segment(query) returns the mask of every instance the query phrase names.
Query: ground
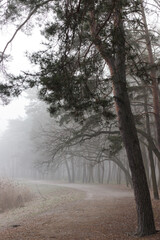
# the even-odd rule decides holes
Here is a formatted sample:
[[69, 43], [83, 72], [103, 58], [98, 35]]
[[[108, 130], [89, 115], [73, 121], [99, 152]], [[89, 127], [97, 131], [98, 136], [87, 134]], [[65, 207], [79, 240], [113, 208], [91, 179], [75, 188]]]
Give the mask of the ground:
[[[23, 208], [10, 211], [6, 213], [1, 213], [0, 222], [0, 240], [49, 240], [53, 239], [62, 240], [128, 240], [134, 239], [133, 234], [136, 228], [136, 214], [134, 198], [132, 191], [123, 186], [101, 185], [60, 184], [54, 185], [50, 182], [41, 183], [37, 182], [36, 186], [39, 197], [27, 204]], [[153, 201], [154, 212], [157, 229], [160, 229], [160, 201]], [[160, 239], [160, 233], [152, 236], [141, 238], [140, 239], [145, 240], [152, 239], [156, 240]]]

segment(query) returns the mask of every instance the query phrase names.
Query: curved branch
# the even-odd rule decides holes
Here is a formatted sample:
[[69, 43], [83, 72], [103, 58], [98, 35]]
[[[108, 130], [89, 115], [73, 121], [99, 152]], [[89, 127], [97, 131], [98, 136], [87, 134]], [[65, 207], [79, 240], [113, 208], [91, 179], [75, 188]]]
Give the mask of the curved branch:
[[128, 170], [127, 170], [123, 164], [118, 158], [114, 157], [115, 158], [111, 158], [110, 160], [117, 164], [119, 168], [123, 171], [128, 180], [128, 182], [129, 182], [131, 187], [133, 187], [132, 179], [130, 174]]
[[137, 129], [137, 132], [147, 139], [150, 144], [150, 145], [152, 149], [152, 150], [156, 156], [159, 161], [160, 161], [160, 153], [153, 140], [147, 133], [140, 129]]
[[3, 60], [4, 58], [4, 55], [9, 45], [14, 39], [17, 34], [22, 28], [29, 20], [39, 8], [52, 1], [54, 0], [46, 0], [46, 1], [40, 4], [36, 5], [36, 7], [32, 10], [24, 21], [16, 30], [11, 38], [7, 43], [4, 48], [1, 54], [0, 64]]

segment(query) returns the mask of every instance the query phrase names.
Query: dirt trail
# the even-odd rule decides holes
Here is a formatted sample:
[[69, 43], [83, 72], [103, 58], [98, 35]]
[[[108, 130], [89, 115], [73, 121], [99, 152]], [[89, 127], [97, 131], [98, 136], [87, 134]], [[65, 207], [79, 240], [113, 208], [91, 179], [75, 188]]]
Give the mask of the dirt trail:
[[133, 197], [133, 194], [131, 190], [128, 190], [128, 188], [115, 185], [105, 185], [81, 184], [73, 184], [55, 183], [46, 181], [38, 181], [39, 183], [44, 184], [49, 184], [57, 186], [70, 188], [78, 190], [83, 191], [86, 193], [86, 200], [99, 200], [116, 198], [120, 198]]
[[[135, 204], [132, 191], [123, 186], [93, 185], [69, 184], [62, 184], [40, 181], [36, 184], [43, 184], [59, 186], [67, 189], [67, 196], [72, 196], [75, 194], [80, 193], [79, 198], [74, 198], [70, 201], [67, 197], [65, 201], [57, 203], [45, 212], [22, 222], [20, 222], [20, 226], [16, 228], [9, 227], [6, 229], [0, 232], [0, 240], [49, 240], [53, 239], [60, 240], [132, 240], [136, 238], [129, 235], [135, 231], [136, 223], [136, 217]], [[157, 229], [160, 229], [159, 216], [160, 204], [158, 201], [154, 202], [155, 217], [157, 225]], [[139, 238], [142, 240], [160, 240], [160, 234], [156, 234], [156, 235], [144, 238]]]

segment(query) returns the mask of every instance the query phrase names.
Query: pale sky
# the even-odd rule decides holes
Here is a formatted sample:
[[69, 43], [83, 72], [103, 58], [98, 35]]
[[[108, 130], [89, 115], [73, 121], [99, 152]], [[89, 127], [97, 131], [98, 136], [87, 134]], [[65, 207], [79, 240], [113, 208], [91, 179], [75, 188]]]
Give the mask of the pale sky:
[[[12, 43], [8, 46], [8, 48], [6, 52], [7, 54], [11, 54], [13, 57], [13, 59], [9, 62], [8, 66], [10, 71], [11, 69], [12, 73], [16, 74], [20, 73], [21, 70], [26, 70], [30, 69], [31, 65], [25, 54], [26, 51], [30, 52], [37, 51], [40, 49], [42, 49], [41, 40], [42, 42], [42, 37], [38, 29], [35, 28], [32, 33], [32, 35], [29, 35], [29, 36], [24, 33], [20, 31], [16, 36]], [[9, 27], [8, 26], [7, 30], [1, 32], [1, 42], [0, 51], [3, 49], [7, 42], [11, 37], [14, 32], [14, 29], [9, 29]]]
[[8, 124], [8, 120], [11, 119], [24, 118], [26, 116], [25, 111], [25, 106], [27, 106], [29, 102], [30, 101], [25, 98], [25, 94], [23, 94], [23, 95], [11, 101], [11, 103], [6, 106], [0, 106], [0, 136], [7, 128]]
[[[31, 52], [36, 51], [42, 48], [41, 43], [42, 38], [40, 34], [39, 30], [34, 29], [33, 34], [29, 36], [26, 36], [23, 32], [19, 32], [12, 43], [10, 44], [6, 53], [11, 55], [13, 56], [13, 60], [9, 63], [7, 67], [9, 71], [16, 75], [17, 73], [17, 75], [23, 70], [28, 70], [32, 67], [29, 61], [25, 56], [25, 52], [27, 51]], [[20, 95], [18, 98], [14, 98], [7, 106], [4, 106], [0, 105], [0, 136], [6, 129], [8, 124], [8, 120], [10, 119], [23, 118], [26, 116], [25, 111], [25, 107], [29, 102], [29, 100], [25, 98], [26, 94], [24, 92], [21, 97]], [[13, 30], [8, 27], [5, 31], [1, 31], [0, 33], [1, 37], [1, 46], [0, 50], [1, 52], [7, 42], [11, 37], [14, 32], [14, 28]]]

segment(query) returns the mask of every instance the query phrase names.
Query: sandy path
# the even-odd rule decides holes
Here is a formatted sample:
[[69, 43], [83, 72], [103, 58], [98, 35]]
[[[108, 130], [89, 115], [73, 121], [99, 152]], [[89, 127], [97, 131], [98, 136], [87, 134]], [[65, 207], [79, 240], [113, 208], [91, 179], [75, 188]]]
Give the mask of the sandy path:
[[[135, 204], [132, 192], [123, 186], [93, 185], [69, 184], [61, 184], [50, 182], [38, 181], [37, 184], [52, 184], [61, 187], [65, 187], [69, 189], [69, 194], [73, 194], [74, 191], [82, 191], [86, 193], [85, 197], [72, 201], [67, 201], [57, 205], [45, 213], [22, 223], [20, 227], [16, 228], [9, 228], [4, 231], [0, 232], [0, 240], [48, 240], [52, 239], [61, 240], [132, 240], [136, 238], [129, 235], [134, 232], [136, 227], [136, 217]], [[147, 238], [141, 238], [141, 240], [160, 240], [160, 234], [158, 234]], [[160, 202], [154, 202], [155, 214], [160, 208]], [[157, 225], [157, 229], [160, 229], [159, 217], [158, 213], [156, 216]]]
[[123, 185], [123, 187], [115, 185], [102, 185], [84, 184], [72, 184], [56, 183], [45, 181], [38, 181], [37, 183], [45, 184], [49, 184], [57, 186], [70, 188], [78, 190], [83, 191], [86, 193], [86, 200], [99, 200], [116, 198], [120, 198], [133, 197], [133, 192], [125, 187]]

